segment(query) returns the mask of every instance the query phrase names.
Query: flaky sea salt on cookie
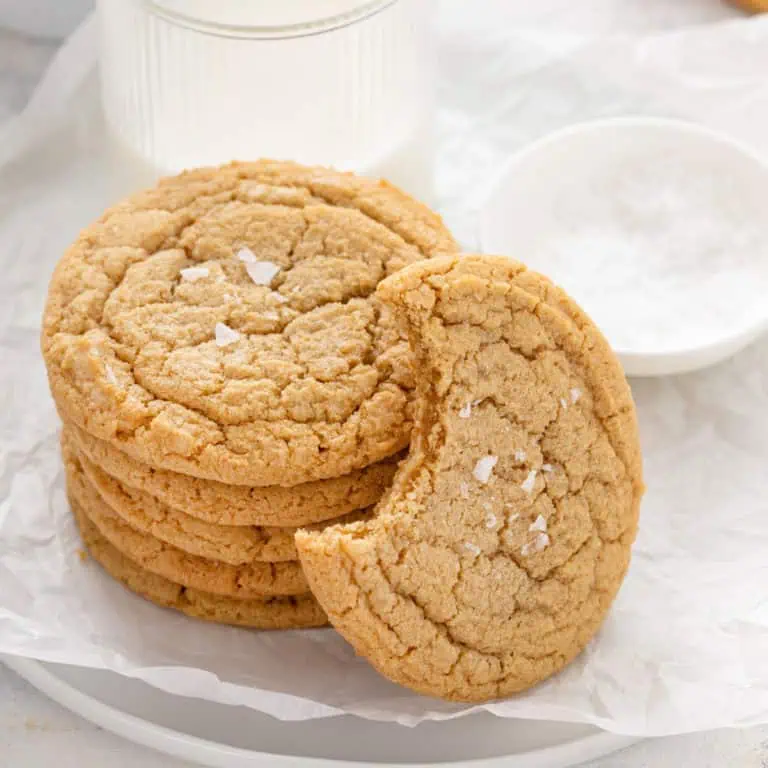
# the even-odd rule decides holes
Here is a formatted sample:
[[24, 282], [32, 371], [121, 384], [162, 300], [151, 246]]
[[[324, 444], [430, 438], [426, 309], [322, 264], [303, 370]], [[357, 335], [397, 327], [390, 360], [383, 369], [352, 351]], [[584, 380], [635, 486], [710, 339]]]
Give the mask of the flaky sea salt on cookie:
[[64, 418], [149, 465], [228, 483], [255, 486], [287, 486], [346, 474], [390, 456], [407, 445], [410, 432], [411, 357], [403, 337], [374, 293], [379, 282], [404, 266], [437, 253], [455, 251], [455, 243], [436, 214], [391, 185], [324, 169], [262, 161], [194, 171], [170, 178], [112, 208], [82, 233], [61, 259], [52, 278], [43, 321], [42, 346], [53, 396]]
[[445, 257], [413, 265], [381, 284], [379, 294], [405, 321], [418, 365], [416, 373], [421, 403], [410, 452], [371, 522], [297, 534], [297, 548], [311, 589], [339, 632], [386, 677], [420, 692], [453, 700], [481, 701], [522, 691], [560, 670], [584, 648], [603, 620], [625, 574], [636, 529], [643, 484], [634, 404], [620, 365], [594, 324], [561, 290], [520, 264], [498, 256]]

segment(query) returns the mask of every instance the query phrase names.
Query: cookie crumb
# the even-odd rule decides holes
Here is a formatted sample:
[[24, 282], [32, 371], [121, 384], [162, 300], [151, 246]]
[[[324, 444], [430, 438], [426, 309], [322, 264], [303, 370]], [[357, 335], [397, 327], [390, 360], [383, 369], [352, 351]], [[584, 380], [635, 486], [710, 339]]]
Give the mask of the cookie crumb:
[[570, 391], [571, 403], [573, 404], [577, 403], [580, 398], [582, 394], [581, 389], [577, 388], [571, 388]]
[[469, 486], [467, 482], [463, 481], [459, 485], [459, 491], [461, 496], [466, 499], [469, 498]]
[[554, 470], [553, 465], [548, 463], [544, 463], [541, 468], [544, 473], [552, 473]]
[[113, 385], [117, 385], [117, 379], [115, 374], [113, 370], [109, 364], [105, 364], [105, 372], [106, 378], [109, 383]]
[[527, 494], [531, 494], [534, 488], [537, 474], [536, 469], [529, 471], [529, 472], [526, 478], [520, 486]]
[[224, 323], [218, 322], [215, 327], [215, 342], [217, 346], [222, 347], [230, 345], [240, 339], [240, 333], [231, 328]]
[[525, 462], [527, 458], [527, 453], [523, 450], [516, 450], [514, 456], [516, 462], [521, 463]]
[[485, 527], [490, 530], [495, 529], [498, 521], [496, 515], [492, 512], [488, 512], [486, 516], [485, 523]]
[[248, 262], [245, 264], [247, 273], [254, 284], [266, 286], [270, 284], [276, 274], [280, 271], [281, 267], [269, 261], [257, 261], [255, 262]]
[[206, 267], [190, 267], [179, 270], [183, 280], [190, 282], [194, 282], [202, 278], [209, 276], [209, 269]]
[[479, 546], [472, 542], [464, 542], [464, 549], [469, 552], [473, 555], [476, 556], [480, 555], [482, 550]]
[[535, 531], [546, 532], [547, 528], [547, 522], [545, 518], [540, 514], [539, 514], [535, 521], [529, 526], [529, 531]]
[[541, 551], [547, 547], [550, 543], [550, 539], [547, 533], [538, 533], [534, 540], [523, 545], [521, 549], [521, 553], [524, 557]]
[[473, 474], [476, 479], [483, 484], [487, 484], [498, 461], [498, 456], [487, 455], [478, 460], [473, 470]]

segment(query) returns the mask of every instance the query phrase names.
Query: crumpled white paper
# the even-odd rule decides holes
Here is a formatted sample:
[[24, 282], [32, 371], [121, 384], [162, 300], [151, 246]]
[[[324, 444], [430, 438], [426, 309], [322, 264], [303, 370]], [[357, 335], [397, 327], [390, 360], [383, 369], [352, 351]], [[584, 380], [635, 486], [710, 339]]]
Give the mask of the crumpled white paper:
[[[57, 445], [57, 422], [38, 349], [39, 320], [48, 278], [60, 253], [79, 229], [117, 197], [149, 180], [146, 169], [124, 159], [104, 135], [95, 88], [93, 27], [85, 27], [65, 47], [24, 115], [0, 129], [0, 366], [0, 652], [116, 670], [172, 692], [251, 707], [289, 721], [348, 713], [407, 724], [459, 716], [473, 708], [423, 698], [383, 680], [330, 630], [269, 634], [205, 625], [151, 606], [125, 591], [75, 554], [79, 544], [66, 504]], [[764, 339], [738, 357], [707, 372], [674, 378], [632, 382], [641, 419], [648, 487], [632, 568], [608, 621], [585, 653], [563, 673], [523, 696], [481, 707], [499, 716], [588, 722], [614, 732], [649, 736], [768, 721], [768, 339]], [[475, 212], [495, 171], [510, 152], [547, 131], [589, 117], [630, 112], [684, 117], [723, 129], [768, 154], [768, 18], [720, 23], [640, 37], [554, 27], [541, 2], [535, 22], [523, 30], [510, 2], [445, 3], [441, 32], [440, 133], [438, 188], [449, 223], [469, 247], [473, 244]], [[599, 20], [614, 0], [581, 0], [578, 10]], [[622, 5], [651, 7], [660, 4], [622, 0]]]

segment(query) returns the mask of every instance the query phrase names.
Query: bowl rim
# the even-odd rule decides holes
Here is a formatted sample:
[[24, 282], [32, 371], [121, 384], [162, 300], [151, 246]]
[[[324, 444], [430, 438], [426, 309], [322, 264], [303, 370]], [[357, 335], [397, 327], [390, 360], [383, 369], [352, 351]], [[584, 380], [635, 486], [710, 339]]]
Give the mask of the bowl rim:
[[[628, 114], [580, 121], [554, 130], [519, 148], [503, 163], [495, 174], [477, 209], [476, 238], [481, 252], [487, 252], [487, 233], [490, 221], [496, 221], [492, 215], [493, 203], [510, 178], [514, 178], [514, 169], [534, 156], [558, 144], [589, 134], [611, 129], [630, 130], [665, 130], [682, 138], [692, 136], [709, 141], [741, 156], [763, 172], [768, 186], [768, 159], [740, 140], [708, 126], [685, 119], [670, 117]], [[646, 365], [655, 369], [664, 361], [669, 362], [669, 371], [635, 375], [668, 375], [681, 371], [691, 371], [720, 362], [735, 353], [768, 330], [768, 302], [764, 302], [765, 308], [762, 317], [724, 330], [722, 335], [688, 346], [658, 351], [639, 351], [629, 348], [611, 345], [614, 351], [629, 368], [640, 369]], [[691, 361], [696, 357], [707, 359], [719, 351], [716, 359], [699, 366]]]

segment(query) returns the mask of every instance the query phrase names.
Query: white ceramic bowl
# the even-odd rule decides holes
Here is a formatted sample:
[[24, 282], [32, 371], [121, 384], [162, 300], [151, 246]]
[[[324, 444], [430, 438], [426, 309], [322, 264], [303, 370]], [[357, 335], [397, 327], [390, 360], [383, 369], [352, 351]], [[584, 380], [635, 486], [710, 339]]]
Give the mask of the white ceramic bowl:
[[[551, 277], [582, 304], [601, 326], [619, 356], [628, 376], [658, 376], [692, 371], [720, 362], [746, 346], [768, 329], [768, 165], [737, 142], [702, 127], [680, 121], [652, 118], [626, 117], [579, 124], [539, 140], [512, 157], [496, 179], [479, 218], [479, 241], [483, 252], [506, 254]], [[732, 273], [712, 271], [705, 286], [695, 280], [685, 282], [685, 301], [699, 311], [711, 302], [713, 289], [722, 284], [723, 294], [739, 304], [738, 318], [714, 306], [708, 317], [718, 317], [712, 328], [702, 331], [701, 315], [688, 319], [684, 312], [675, 322], [674, 333], [659, 333], [658, 341], [647, 338], [633, 340], [632, 309], [639, 302], [632, 282], [616, 286], [599, 268], [592, 268], [586, 293], [583, 284], [573, 286], [577, 257], [582, 259], [590, 241], [581, 241], [581, 250], [568, 251], [568, 233], [573, 231], [574, 221], [563, 215], [564, 204], [574, 195], [606, 189], [604, 179], [620, 177], [624, 168], [653, 169], [667, 162], [678, 163], [682, 169], [677, 197], [696, 196], [697, 169], [728, 202], [743, 195], [748, 204], [736, 206], [749, 226], [734, 228], [753, 232], [762, 226], [765, 236], [753, 259], [744, 259], [742, 247], [740, 267]], [[706, 218], [690, 217], [691, 237], [702, 237], [702, 247], [706, 247]], [[614, 333], [618, 312], [629, 334]], [[646, 312], [656, 312], [653, 303], [643, 298]], [[686, 236], [677, 219], [676, 236]], [[723, 190], [717, 189], [720, 178], [726, 179]], [[600, 291], [612, 291], [609, 302]], [[605, 226], [605, 210], [602, 223], [596, 220], [595, 227]], [[557, 252], [549, 245], [559, 238]], [[670, 255], [670, 270], [675, 269], [674, 256]], [[595, 266], [583, 258], [587, 271]], [[734, 239], [743, 234], [734, 230]]]

